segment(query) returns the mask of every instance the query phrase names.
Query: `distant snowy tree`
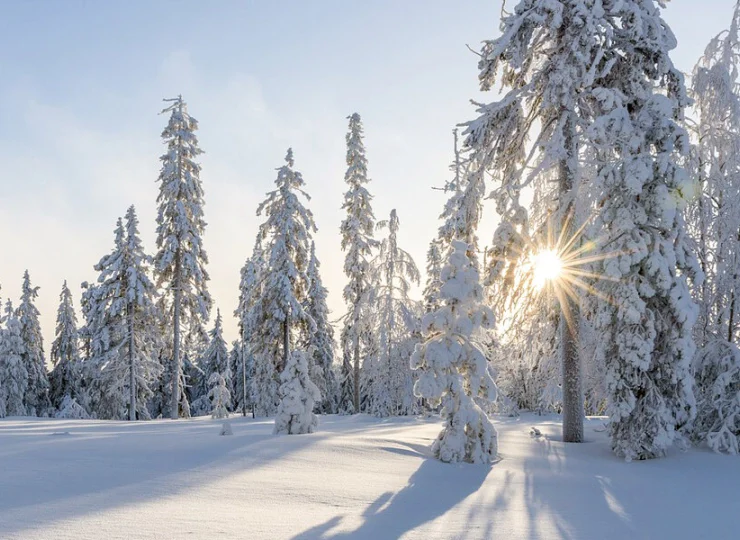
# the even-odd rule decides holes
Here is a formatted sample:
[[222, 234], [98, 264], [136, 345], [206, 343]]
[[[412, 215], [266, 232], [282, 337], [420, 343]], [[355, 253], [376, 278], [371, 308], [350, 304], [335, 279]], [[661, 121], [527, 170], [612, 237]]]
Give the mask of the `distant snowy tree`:
[[5, 307], [5, 314], [3, 318], [5, 326], [0, 333], [0, 412], [0, 416], [26, 416], [29, 412], [24, 402], [28, 386], [29, 378], [27, 368], [23, 360], [24, 344], [22, 339], [20, 322], [10, 300], [8, 300]]
[[453, 240], [449, 255], [441, 274], [442, 285], [440, 293], [444, 305], [436, 311], [425, 315], [422, 324], [425, 341], [417, 346], [411, 358], [411, 367], [421, 372], [414, 388], [417, 396], [427, 398], [433, 405], [441, 402], [445, 427], [434, 442], [432, 449], [435, 456], [445, 462], [459, 462], [484, 463], [492, 461], [497, 456], [497, 433], [486, 413], [478, 404], [478, 400], [491, 403], [496, 399], [496, 386], [489, 373], [486, 356], [476, 340], [482, 330], [494, 327], [493, 314], [484, 304], [483, 290], [478, 272], [468, 254], [470, 244]]
[[306, 301], [306, 311], [315, 324], [316, 331], [308, 334], [305, 345], [308, 357], [310, 378], [317, 386], [322, 396], [322, 401], [317, 404], [317, 411], [326, 414], [332, 414], [337, 412], [338, 387], [333, 367], [334, 361], [334, 330], [329, 320], [329, 311], [327, 305], [327, 290], [323, 285], [319, 270], [320, 264], [316, 256], [314, 243], [312, 241], [307, 272], [309, 283]]
[[185, 102], [178, 95], [162, 113], [170, 113], [169, 123], [161, 135], [167, 145], [167, 153], [161, 157], [162, 165], [159, 177], [160, 189], [157, 201], [159, 205], [157, 219], [157, 252], [154, 261], [158, 285], [165, 287], [166, 294], [172, 298], [173, 345], [170, 417], [176, 419], [180, 414], [182, 338], [182, 327], [186, 326], [190, 332], [204, 333], [203, 324], [209, 317], [212, 301], [207, 289], [208, 274], [205, 267], [209, 260], [201, 242], [206, 225], [203, 215], [203, 191], [200, 179], [200, 165], [194, 160], [202, 153], [195, 132], [198, 127], [197, 121], [188, 114]]
[[56, 327], [56, 336], [51, 348], [51, 359], [54, 366], [50, 376], [50, 394], [52, 406], [59, 410], [65, 398], [79, 399], [82, 394], [82, 378], [79, 354], [79, 344], [77, 326], [77, 319], [74, 309], [72, 295], [65, 280], [60, 295], [60, 303], [57, 314]]
[[285, 367], [280, 375], [281, 384], [279, 390], [280, 402], [275, 420], [274, 434], [302, 434], [314, 432], [318, 425], [318, 417], [313, 413], [315, 404], [321, 400], [320, 392], [314, 383], [310, 380], [308, 370], [308, 362], [303, 351], [295, 349], [291, 354]]
[[25, 405], [30, 416], [42, 416], [50, 412], [51, 404], [49, 397], [49, 383], [44, 354], [43, 341], [39, 319], [39, 312], [34, 303], [38, 295], [38, 288], [31, 285], [29, 274], [26, 270], [23, 279], [21, 301], [17, 310], [23, 344], [22, 360], [28, 373], [28, 385], [25, 396]]
[[[228, 411], [231, 401], [231, 396], [226, 377], [220, 373], [214, 371], [211, 375], [208, 381], [210, 388], [208, 395], [212, 405], [211, 414], [212, 418], [219, 419], [228, 418]], [[230, 375], [228, 369], [225, 374]]]
[[692, 435], [699, 440], [705, 440], [715, 451], [737, 453], [740, 443], [740, 357], [737, 350], [740, 286], [740, 85], [737, 80], [740, 69], [740, 3], [736, 3], [730, 28], [711, 40], [693, 72], [691, 95], [694, 99], [697, 119], [691, 128], [696, 141], [690, 162], [692, 176], [698, 180], [697, 196], [688, 209], [688, 221], [697, 249], [698, 257], [705, 279], [697, 289], [699, 314], [694, 333], [700, 348], [694, 363], [696, 374], [697, 414]]
[[230, 391], [233, 399], [232, 411], [241, 411], [245, 417], [247, 413], [247, 409], [252, 407], [252, 398], [251, 385], [254, 375], [254, 369], [253, 358], [246, 347], [245, 348], [240, 340], [235, 340], [232, 343], [229, 359], [230, 370], [232, 374]]
[[430, 243], [427, 253], [427, 259], [426, 274], [427, 278], [423, 294], [425, 314], [437, 310], [441, 305], [439, 297], [439, 290], [441, 286], [440, 276], [443, 263], [443, 255], [440, 248], [440, 243], [438, 239], [434, 239]]
[[[309, 284], [307, 270], [309, 259], [311, 235], [316, 231], [312, 213], [302, 203], [298, 195], [308, 196], [303, 189], [304, 181], [300, 172], [294, 170], [293, 152], [289, 149], [285, 158], [286, 164], [278, 169], [276, 182], [277, 189], [267, 194], [267, 198], [258, 206], [258, 215], [266, 215], [266, 220], [260, 227], [258, 241], [265, 247], [266, 263], [263, 272], [262, 294], [252, 309], [251, 319], [258, 322], [252, 326], [254, 333], [250, 336], [251, 346], [255, 364], [255, 389], [262, 393], [268, 390], [260, 385], [269, 383], [260, 379], [271, 377], [274, 371], [280, 372], [286, 364], [297, 338], [297, 329], [302, 325], [307, 326], [309, 334], [316, 331], [315, 323], [305, 309], [306, 295]], [[269, 396], [260, 396], [261, 405], [269, 409]], [[270, 362], [272, 367], [260, 365]]]
[[594, 94], [597, 117], [587, 134], [595, 146], [599, 163], [597, 174], [604, 187], [598, 220], [602, 224], [605, 250], [617, 255], [604, 258], [599, 271], [606, 277], [596, 285], [610, 302], [603, 302], [595, 318], [607, 359], [606, 384], [609, 394], [610, 431], [614, 453], [628, 460], [661, 457], [673, 443], [682, 442], [695, 413], [691, 365], [695, 350], [692, 328], [698, 312], [689, 293], [688, 276], [701, 274], [696, 261], [688, 246], [682, 214], [686, 194], [691, 188], [689, 177], [679, 163], [689, 149], [688, 135], [679, 124], [688, 101], [681, 73], [673, 65], [668, 52], [676, 46], [676, 40], [654, 3], [634, 0], [610, 4], [607, 15], [621, 28], [600, 45], [609, 61], [602, 69], [601, 86]]
[[360, 369], [362, 362], [362, 351], [363, 335], [362, 320], [363, 300], [366, 296], [369, 286], [368, 280], [369, 264], [374, 249], [378, 244], [374, 237], [375, 219], [371, 205], [372, 197], [365, 186], [369, 181], [367, 174], [367, 161], [363, 139], [363, 130], [360, 115], [355, 113], [349, 116], [349, 130], [346, 136], [347, 151], [346, 156], [347, 170], [345, 176], [345, 181], [349, 187], [344, 197], [343, 209], [347, 212], [340, 228], [342, 236], [341, 248], [346, 252], [344, 270], [349, 280], [343, 291], [343, 296], [348, 308], [340, 338], [343, 358], [339, 409], [345, 412], [360, 412]]
[[408, 359], [415, 345], [408, 343], [417, 327], [420, 305], [409, 297], [412, 284], [419, 284], [420, 274], [410, 254], [398, 247], [399, 220], [395, 209], [390, 212], [390, 219], [379, 223], [377, 227], [389, 229], [388, 237], [382, 241], [378, 255], [371, 264], [369, 297], [367, 301], [374, 311], [374, 332], [378, 339], [378, 348], [368, 367], [370, 379], [367, 411], [378, 416], [405, 415], [414, 414], [418, 408], [413, 393], [413, 378]]
[[[210, 341], [204, 355], [201, 357], [200, 366], [205, 375], [206, 380], [209, 381], [214, 373], [218, 373], [226, 379], [227, 389], [231, 383], [231, 372], [229, 366], [229, 356], [226, 343], [223, 337], [222, 317], [218, 309], [214, 327], [209, 333]], [[230, 408], [231, 404], [226, 404]]]

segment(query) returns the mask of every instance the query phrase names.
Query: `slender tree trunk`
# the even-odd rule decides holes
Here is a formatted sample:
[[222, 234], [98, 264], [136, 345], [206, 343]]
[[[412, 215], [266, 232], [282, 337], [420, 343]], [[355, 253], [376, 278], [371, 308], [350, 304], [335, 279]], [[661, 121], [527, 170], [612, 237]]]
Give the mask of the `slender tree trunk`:
[[[244, 332], [242, 330], [241, 351], [242, 369], [242, 373], [243, 395], [242, 394], [243, 401], [242, 412], [244, 417], [246, 417], [247, 392], [246, 383], [246, 349], [244, 336]], [[254, 408], [252, 408], [253, 412], [254, 414]]]
[[[583, 398], [581, 366], [578, 335], [580, 322], [580, 307], [568, 294], [564, 294], [560, 324], [560, 352], [562, 364], [563, 421], [563, 442], [582, 442], [584, 430], [583, 423]], [[567, 158], [560, 161], [559, 172], [559, 197], [561, 232], [562, 237], [570, 241], [575, 233], [575, 198], [573, 193], [576, 169], [575, 163], [578, 158], [577, 142], [575, 137], [573, 119], [569, 116], [564, 125]]]
[[173, 349], [173, 364], [172, 385], [171, 408], [171, 419], [179, 419], [179, 396], [180, 390], [179, 386], [180, 362], [180, 326], [181, 292], [181, 271], [180, 248], [178, 247], [175, 257], [176, 261], [174, 281], [173, 324], [173, 332], [174, 336]]
[[279, 370], [281, 373], [287, 365], [290, 352], [290, 313], [286, 312], [286, 318], [284, 324], [283, 349], [283, 356], [282, 365]]
[[354, 377], [354, 393], [353, 397], [355, 413], [360, 413], [360, 366], [359, 362], [360, 358], [360, 352], [359, 333], [357, 330], [357, 318], [353, 324], [354, 338], [353, 363]]
[[129, 382], [130, 390], [129, 417], [130, 421], [136, 421], [136, 397], [137, 391], [136, 387], [135, 366], [135, 347], [134, 324], [134, 306], [131, 302], [128, 307], [128, 332], [129, 344], [128, 348], [129, 362], [129, 374], [130, 378]]

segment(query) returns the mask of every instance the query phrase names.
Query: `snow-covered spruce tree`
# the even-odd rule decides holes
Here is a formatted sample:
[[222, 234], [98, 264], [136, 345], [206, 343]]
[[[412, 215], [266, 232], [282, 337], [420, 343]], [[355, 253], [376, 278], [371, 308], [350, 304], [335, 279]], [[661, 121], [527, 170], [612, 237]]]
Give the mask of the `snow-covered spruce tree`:
[[[594, 106], [609, 78], [619, 77], [613, 68], [620, 56], [610, 45], [625, 33], [620, 25], [631, 26], [630, 14], [652, 9], [652, 1], [603, 2], [596, 0], [520, 0], [512, 12], [502, 15], [500, 38], [484, 42], [479, 63], [481, 90], [488, 91], [500, 80], [506, 91], [499, 101], [479, 106], [480, 117], [467, 124], [466, 147], [472, 151], [470, 173], [475, 180], [488, 171], [496, 176], [499, 184], [492, 194], [502, 218], [494, 239], [494, 266], [497, 270], [495, 278], [505, 279], [507, 260], [525, 252], [517, 235], [526, 233], [527, 215], [519, 201], [520, 192], [541, 175], [550, 175], [557, 186], [557, 196], [552, 215], [562, 237], [570, 239], [581, 225], [573, 218], [579, 186], [589, 175], [583, 174], [583, 149], [588, 143], [585, 133], [598, 113]], [[562, 297], [561, 310], [569, 316], [560, 318], [559, 345], [563, 371], [563, 435], [566, 442], [580, 442], [583, 437], [583, 409], [581, 373], [577, 332], [580, 326], [580, 304], [567, 295]]]
[[416, 395], [428, 399], [433, 405], [441, 403], [445, 425], [432, 446], [435, 457], [445, 462], [487, 463], [496, 458], [497, 452], [497, 432], [486, 414], [475, 399], [491, 402], [496, 400], [496, 386], [488, 371], [488, 362], [482, 348], [476, 341], [482, 330], [493, 328], [493, 312], [484, 305], [484, 296], [479, 274], [468, 254], [470, 246], [466, 242], [454, 241], [441, 274], [442, 285], [440, 293], [443, 304], [438, 310], [425, 315], [422, 324], [425, 341], [417, 346], [411, 358], [411, 367], [421, 372], [414, 388]]
[[29, 378], [27, 368], [23, 360], [24, 344], [21, 335], [21, 327], [19, 319], [9, 299], [5, 306], [5, 314], [3, 318], [5, 326], [0, 333], [0, 412], [0, 416], [25, 416], [29, 413], [24, 402], [27, 391]]
[[306, 301], [306, 312], [315, 323], [316, 331], [306, 336], [304, 348], [308, 357], [310, 378], [317, 386], [322, 396], [321, 402], [317, 404], [317, 411], [326, 414], [332, 414], [337, 412], [338, 391], [336, 377], [333, 370], [335, 345], [334, 338], [334, 330], [329, 320], [329, 311], [326, 300], [328, 291], [323, 285], [319, 271], [320, 265], [315, 252], [315, 243], [311, 242], [310, 258], [307, 270], [307, 275], [309, 282]]
[[[213, 419], [221, 419], [228, 418], [229, 413], [228, 409], [231, 402], [231, 396], [226, 378], [220, 372], [213, 372], [208, 381], [210, 388], [208, 396], [212, 406], [211, 415]], [[230, 375], [228, 369], [225, 374]]]
[[304, 351], [294, 350], [289, 357], [288, 361], [280, 374], [281, 384], [279, 390], [280, 402], [275, 420], [274, 434], [298, 434], [313, 433], [318, 425], [318, 418], [314, 411], [315, 404], [321, 400], [321, 396], [317, 386], [309, 379], [308, 364]]
[[312, 213], [302, 203], [299, 194], [309, 198], [303, 189], [304, 181], [300, 172], [294, 170], [293, 152], [290, 148], [285, 157], [286, 164], [279, 168], [276, 182], [277, 189], [267, 194], [267, 198], [258, 207], [258, 215], [266, 215], [266, 220], [260, 227], [258, 241], [265, 246], [266, 262], [261, 297], [253, 308], [255, 324], [250, 347], [255, 356], [255, 382], [259, 384], [258, 378], [271, 376], [270, 368], [259, 364], [271, 363], [275, 372], [281, 372], [286, 364], [297, 337], [297, 330], [305, 325], [309, 334], [315, 332], [315, 324], [304, 308], [308, 286], [307, 267], [309, 260], [311, 234], [316, 231]]
[[346, 253], [344, 267], [344, 271], [348, 278], [348, 282], [343, 291], [343, 296], [348, 308], [340, 338], [343, 358], [339, 409], [344, 412], [360, 412], [360, 367], [362, 363], [362, 320], [363, 302], [369, 287], [368, 279], [369, 265], [373, 250], [378, 244], [374, 237], [375, 219], [371, 205], [372, 197], [365, 186], [369, 182], [363, 137], [363, 130], [360, 115], [354, 112], [349, 118], [349, 130], [346, 136], [347, 151], [346, 156], [347, 170], [345, 174], [345, 181], [349, 187], [344, 197], [343, 208], [346, 212], [346, 217], [341, 224], [340, 231], [342, 235], [341, 247]]
[[161, 135], [167, 145], [167, 152], [161, 157], [162, 165], [159, 177], [160, 189], [158, 197], [157, 234], [156, 242], [158, 251], [154, 259], [158, 287], [164, 286], [166, 295], [171, 296], [173, 339], [170, 417], [175, 420], [180, 414], [181, 387], [182, 327], [189, 328], [191, 332], [204, 332], [203, 325], [208, 319], [212, 301], [207, 288], [208, 274], [205, 267], [209, 260], [201, 242], [206, 224], [203, 215], [204, 196], [200, 178], [201, 167], [195, 160], [201, 152], [195, 132], [198, 127], [197, 121], [188, 114], [185, 102], [178, 95], [162, 113], [170, 113], [169, 123]]
[[413, 394], [413, 376], [407, 360], [414, 348], [411, 339], [417, 327], [421, 306], [409, 296], [411, 286], [420, 282], [420, 274], [410, 254], [399, 247], [397, 241], [399, 220], [395, 208], [387, 221], [378, 222], [378, 228], [388, 228], [388, 237], [382, 241], [378, 255], [371, 263], [370, 279], [371, 287], [368, 293], [367, 304], [372, 307], [375, 324], [373, 330], [378, 339], [378, 350], [369, 363], [368, 412], [381, 417], [414, 414], [417, 410], [417, 401]]
[[29, 416], [42, 416], [50, 412], [51, 404], [49, 397], [49, 383], [44, 354], [43, 343], [39, 320], [39, 312], [34, 303], [38, 295], [38, 288], [31, 285], [29, 273], [25, 271], [23, 281], [21, 299], [18, 309], [18, 319], [20, 323], [23, 346], [22, 361], [28, 373], [28, 382], [24, 402]]
[[[258, 237], [251, 256], [247, 260], [241, 271], [239, 302], [234, 314], [238, 318], [239, 334], [239, 364], [231, 371], [236, 374], [234, 381], [234, 393], [235, 409], [241, 409], [246, 416], [246, 407], [251, 406], [256, 416], [256, 410], [255, 406], [259, 400], [261, 414], [270, 415], [275, 413], [277, 402], [277, 391], [278, 383], [273, 369], [269, 370], [271, 375], [253, 386], [255, 371], [255, 356], [253, 350], [254, 339], [262, 322], [261, 318], [264, 314], [261, 310], [255, 309], [262, 295], [263, 287], [263, 272], [265, 265], [263, 249]], [[261, 375], [267, 375], [266, 370], [262, 368]], [[265, 394], [264, 401], [258, 394]]]
[[427, 253], [427, 262], [426, 271], [427, 279], [423, 293], [424, 307], [425, 313], [436, 311], [441, 305], [439, 297], [439, 290], [441, 286], [440, 276], [443, 263], [443, 256], [440, 247], [440, 243], [439, 239], [433, 239], [430, 243]]
[[[222, 318], [218, 309], [214, 327], [209, 333], [210, 341], [206, 350], [200, 360], [200, 368], [204, 372], [206, 381], [210, 381], [213, 374], [218, 373], [225, 378], [227, 389], [231, 383], [231, 372], [229, 366], [229, 356], [226, 343], [223, 337]], [[231, 403], [227, 403], [226, 406], [231, 409]]]
[[694, 439], [707, 442], [713, 450], [737, 454], [740, 446], [740, 359], [736, 345], [738, 334], [738, 304], [740, 293], [740, 86], [737, 81], [740, 68], [740, 3], [736, 3], [730, 29], [712, 39], [694, 69], [691, 90], [697, 118], [691, 129], [696, 142], [690, 163], [692, 176], [698, 180], [698, 195], [688, 209], [688, 221], [705, 279], [696, 292], [699, 308], [699, 316], [694, 332], [699, 348], [694, 364], [696, 375], [697, 415], [692, 433]]
[[232, 411], [241, 411], [242, 415], [246, 416], [248, 408], [252, 408], [252, 393], [250, 389], [254, 374], [253, 371], [253, 358], [242, 344], [241, 340], [234, 340], [231, 345], [231, 349], [229, 357], [230, 372], [232, 373], [230, 390], [233, 402], [232, 407]]
[[153, 394], [152, 388], [162, 369], [156, 358], [159, 344], [159, 336], [157, 332], [157, 314], [154, 302], [156, 290], [149, 276], [151, 258], [144, 253], [138, 231], [138, 220], [133, 206], [128, 209], [125, 222], [118, 220], [115, 236], [115, 246], [112, 253], [102, 258], [95, 268], [100, 273], [93, 302], [88, 301], [95, 310], [89, 314], [92, 324], [92, 353], [90, 367], [95, 408], [98, 417], [116, 419], [150, 419], [147, 405]]
[[72, 295], [65, 280], [60, 295], [60, 303], [57, 314], [55, 339], [51, 348], [51, 359], [54, 367], [50, 375], [50, 396], [53, 408], [60, 410], [65, 397], [80, 403], [82, 394], [82, 378], [79, 354], [79, 341], [77, 327], [77, 319], [74, 309]]
[[695, 346], [691, 331], [697, 312], [689, 294], [688, 275], [700, 274], [697, 262], [688, 248], [681, 209], [690, 183], [685, 170], [678, 163], [689, 147], [688, 135], [679, 124], [688, 101], [681, 73], [673, 65], [668, 53], [677, 43], [654, 3], [634, 0], [611, 4], [608, 16], [618, 23], [618, 30], [603, 44], [610, 57], [596, 97], [597, 118], [587, 134], [596, 147], [600, 165], [597, 172], [604, 189], [599, 216], [605, 236], [605, 248], [617, 255], [603, 260], [601, 272], [608, 278], [596, 284], [610, 300], [602, 303], [597, 322], [607, 361], [606, 383], [610, 399], [608, 410], [613, 451], [627, 460], [655, 458], [665, 454], [668, 447], [683, 440], [683, 431], [691, 424], [695, 411], [691, 367]]

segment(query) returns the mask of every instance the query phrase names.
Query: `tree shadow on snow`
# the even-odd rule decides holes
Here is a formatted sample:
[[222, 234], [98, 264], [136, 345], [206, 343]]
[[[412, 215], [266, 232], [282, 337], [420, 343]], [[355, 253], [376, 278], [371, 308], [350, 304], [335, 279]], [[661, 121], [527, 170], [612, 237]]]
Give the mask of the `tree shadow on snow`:
[[341, 517], [337, 516], [294, 537], [294, 540], [360, 538], [375, 539], [380, 538], [395, 538], [441, 516], [479, 489], [493, 469], [491, 465], [445, 464], [430, 456], [428, 447], [405, 443], [399, 443], [408, 448], [384, 448], [384, 450], [402, 455], [421, 456], [426, 458], [414, 474], [410, 477], [407, 485], [397, 493], [387, 491], [369, 504], [361, 516], [365, 519], [361, 526], [354, 530], [347, 532], [330, 533], [331, 530], [341, 523]]

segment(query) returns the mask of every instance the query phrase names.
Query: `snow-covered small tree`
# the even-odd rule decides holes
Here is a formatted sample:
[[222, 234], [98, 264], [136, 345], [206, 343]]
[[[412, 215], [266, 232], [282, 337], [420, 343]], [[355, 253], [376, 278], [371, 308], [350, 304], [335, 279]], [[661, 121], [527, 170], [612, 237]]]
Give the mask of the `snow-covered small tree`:
[[[228, 388], [227, 378], [219, 372], [213, 372], [208, 381], [210, 388], [208, 395], [212, 405], [211, 414], [212, 418], [219, 419], [228, 418], [229, 413], [228, 409], [231, 402], [231, 394]], [[227, 369], [226, 374], [230, 375]]]
[[57, 314], [56, 325], [56, 336], [51, 348], [51, 359], [54, 367], [50, 375], [50, 394], [52, 406], [58, 410], [67, 396], [78, 401], [82, 394], [81, 366], [79, 356], [79, 341], [77, 327], [77, 319], [74, 309], [72, 295], [65, 280], [60, 295], [60, 303]]
[[341, 224], [340, 231], [342, 235], [341, 249], [346, 252], [344, 266], [344, 271], [348, 278], [348, 282], [343, 291], [343, 297], [348, 307], [340, 337], [343, 358], [339, 409], [344, 412], [360, 412], [360, 372], [363, 355], [362, 349], [363, 339], [363, 303], [369, 288], [369, 266], [373, 251], [378, 244], [374, 238], [375, 220], [371, 204], [372, 198], [366, 187], [369, 181], [367, 174], [367, 161], [363, 139], [363, 128], [359, 113], [354, 113], [349, 116], [349, 130], [346, 136], [347, 151], [346, 156], [347, 170], [345, 174], [345, 181], [349, 186], [344, 198], [343, 208], [346, 212], [346, 217]]
[[451, 249], [441, 275], [442, 285], [440, 293], [443, 304], [438, 310], [425, 315], [422, 324], [425, 341], [417, 346], [411, 358], [411, 367], [421, 372], [414, 388], [417, 396], [428, 399], [433, 404], [442, 404], [442, 416], [446, 424], [432, 446], [434, 456], [445, 462], [459, 462], [484, 463], [492, 461], [497, 456], [497, 433], [486, 413], [477, 401], [495, 402], [497, 389], [488, 369], [488, 361], [481, 347], [476, 341], [482, 330], [492, 328], [494, 323], [492, 311], [484, 305], [484, 296], [479, 274], [468, 254], [469, 246], [465, 241], [452, 241]]
[[255, 377], [268, 376], [270, 369], [258, 366], [264, 362], [272, 362], [275, 370], [281, 372], [297, 339], [297, 329], [305, 325], [310, 333], [315, 332], [315, 323], [305, 310], [306, 294], [309, 283], [306, 271], [309, 259], [311, 235], [316, 231], [312, 213], [301, 202], [299, 195], [309, 198], [303, 189], [305, 184], [300, 172], [294, 170], [293, 151], [288, 149], [284, 165], [278, 169], [278, 175], [275, 182], [277, 189], [268, 193], [266, 198], [258, 208], [258, 215], [266, 215], [266, 220], [260, 227], [258, 241], [264, 248], [266, 263], [262, 273], [262, 293], [256, 304], [252, 307], [253, 333], [250, 337], [250, 348], [255, 357]]
[[21, 335], [21, 327], [20, 322], [10, 300], [5, 304], [5, 313], [3, 320], [5, 326], [0, 333], [0, 402], [0, 410], [3, 416], [26, 416], [28, 412], [24, 400], [27, 391], [29, 378], [26, 365], [23, 361], [24, 345]]
[[291, 354], [285, 367], [280, 375], [281, 384], [279, 390], [280, 402], [275, 420], [274, 434], [302, 434], [314, 432], [318, 425], [318, 418], [314, 411], [315, 404], [321, 400], [320, 392], [314, 383], [310, 380], [308, 370], [308, 362], [304, 352], [300, 350], [294, 350]]
[[378, 255], [371, 263], [370, 281], [371, 285], [366, 302], [372, 311], [373, 331], [378, 340], [377, 352], [368, 359], [368, 411], [378, 416], [404, 415], [413, 414], [417, 411], [417, 401], [413, 394], [413, 378], [408, 359], [415, 346], [409, 342], [418, 326], [420, 304], [410, 298], [411, 285], [420, 283], [420, 274], [410, 254], [398, 246], [399, 220], [395, 209], [390, 212], [389, 220], [378, 223], [378, 228], [388, 228], [388, 237], [382, 241]]
[[205, 333], [202, 326], [208, 319], [212, 303], [207, 287], [209, 277], [205, 267], [209, 260], [201, 242], [206, 224], [203, 213], [204, 195], [200, 177], [201, 166], [194, 160], [202, 153], [195, 133], [199, 123], [188, 114], [185, 102], [180, 96], [171, 100], [172, 104], [161, 112], [170, 114], [169, 123], [161, 135], [167, 145], [167, 152], [161, 157], [162, 165], [159, 177], [160, 189], [158, 197], [157, 234], [157, 253], [154, 260], [158, 286], [165, 288], [165, 294], [171, 297], [173, 333], [172, 361], [174, 366], [171, 371], [170, 418], [179, 418], [181, 390], [179, 386], [182, 375], [182, 344], [181, 328], [186, 327], [190, 332]]
[[316, 256], [314, 242], [312, 242], [307, 272], [309, 283], [306, 302], [306, 312], [314, 322], [316, 331], [307, 335], [304, 346], [308, 356], [310, 378], [317, 386], [322, 396], [322, 401], [317, 404], [317, 411], [326, 414], [332, 414], [337, 412], [338, 389], [335, 374], [333, 370], [335, 345], [334, 338], [334, 330], [329, 320], [329, 310], [327, 306], [327, 290], [323, 285], [319, 270], [320, 264]]
[[[210, 340], [207, 348], [200, 361], [200, 368], [204, 372], [206, 380], [210, 381], [211, 377], [214, 373], [218, 373], [225, 378], [228, 389], [231, 383], [231, 372], [229, 368], [229, 356], [226, 343], [223, 336], [222, 318], [220, 314], [220, 310], [217, 310], [217, 314], [213, 329], [209, 333]], [[226, 404], [231, 409], [231, 403]]]
[[89, 419], [90, 417], [86, 410], [73, 398], [66, 394], [58, 407], [58, 411], [53, 416], [58, 419]]
[[21, 301], [18, 308], [18, 319], [20, 323], [21, 338], [23, 342], [22, 360], [28, 373], [28, 384], [24, 402], [29, 415], [34, 416], [42, 416], [50, 412], [51, 404], [49, 397], [49, 383], [43, 347], [43, 339], [40, 327], [39, 312], [35, 305], [35, 300], [38, 295], [38, 288], [31, 285], [29, 274], [26, 270], [23, 279]]
[[434, 239], [430, 243], [427, 253], [426, 282], [423, 294], [424, 307], [425, 313], [435, 311], [440, 307], [439, 290], [441, 286], [440, 276], [443, 263], [443, 255], [440, 248], [440, 243], [438, 239]]

